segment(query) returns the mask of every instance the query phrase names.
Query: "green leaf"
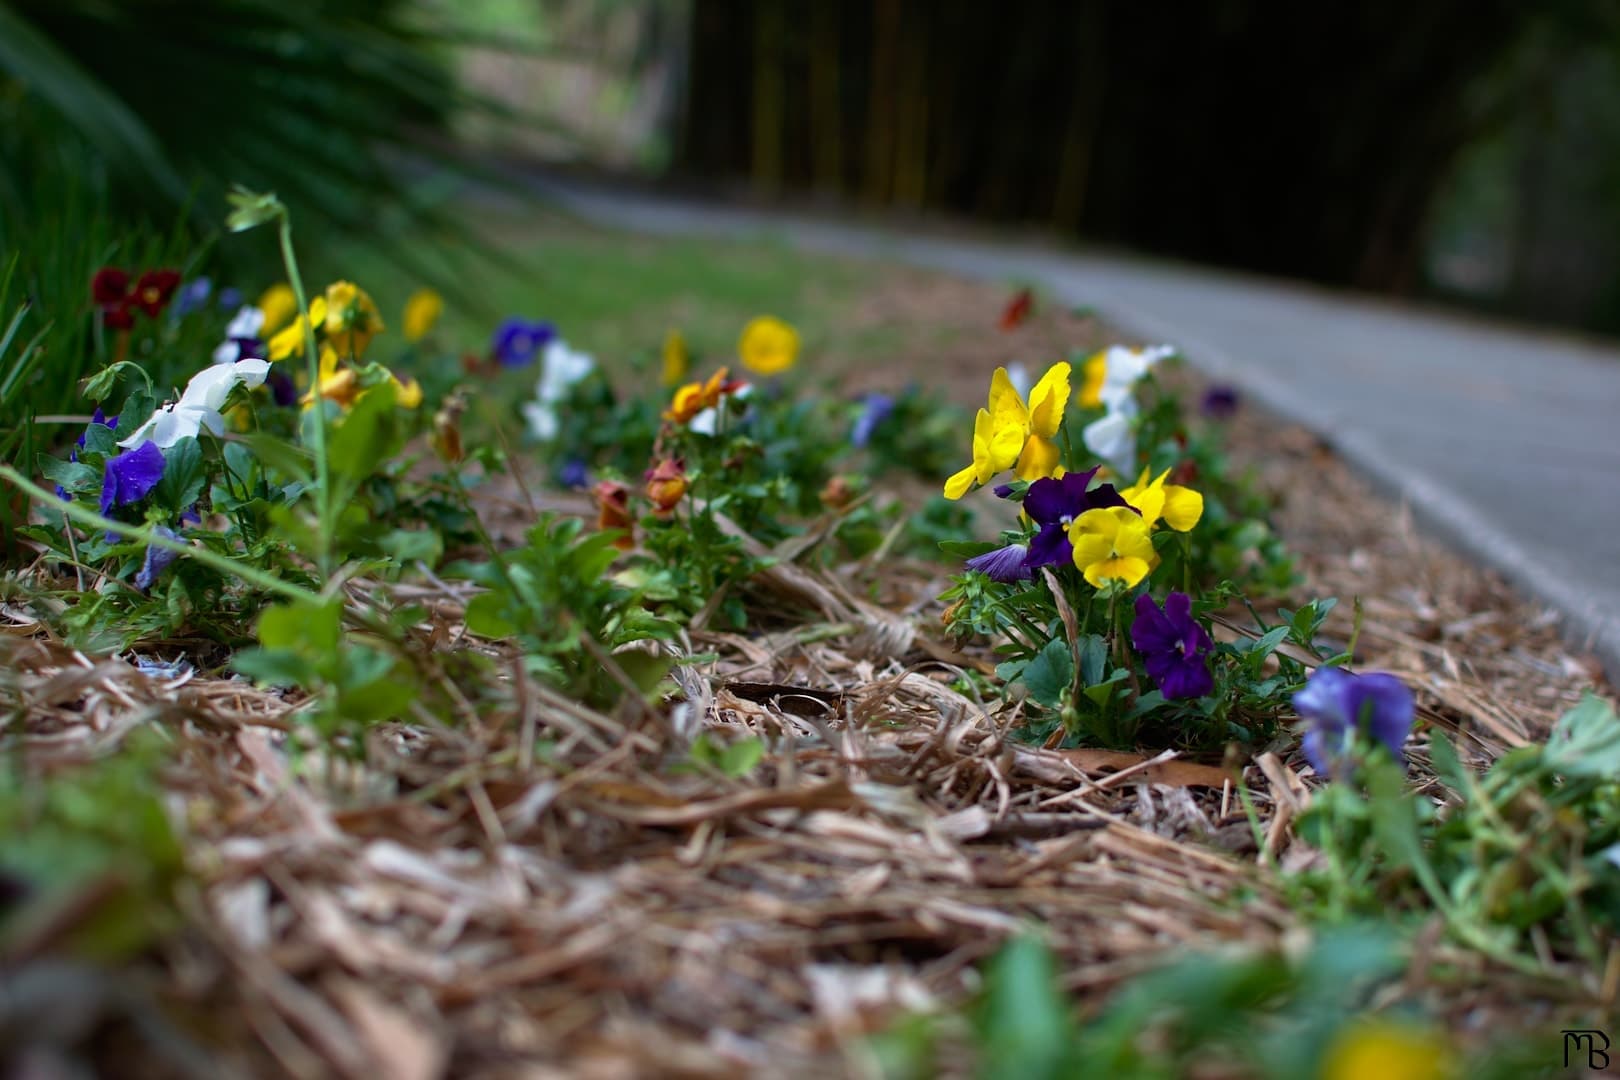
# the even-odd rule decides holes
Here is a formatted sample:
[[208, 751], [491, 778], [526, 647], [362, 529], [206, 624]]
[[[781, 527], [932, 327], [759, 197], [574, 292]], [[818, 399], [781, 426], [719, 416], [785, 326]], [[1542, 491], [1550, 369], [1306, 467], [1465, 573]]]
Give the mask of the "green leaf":
[[1058, 988], [1054, 958], [1045, 945], [1035, 937], [1026, 935], [1011, 939], [991, 961], [986, 976], [986, 991], [976, 1018], [987, 1075], [1018, 1077], [1022, 1080], [1043, 1080], [1063, 1075], [1064, 1062], [1074, 1038], [1074, 1029], [1066, 1002]]
[[99, 487], [102, 479], [101, 471], [81, 462], [71, 462], [41, 453], [38, 463], [40, 471], [47, 479], [71, 492], [85, 492]]
[[287, 649], [250, 648], [239, 651], [232, 657], [231, 668], [262, 685], [307, 687], [315, 684], [319, 677], [310, 661], [298, 653]]
[[1108, 648], [1106, 639], [1102, 635], [1090, 634], [1084, 637], [1080, 644], [1081, 685], [1094, 685], [1103, 679], [1106, 667]]
[[373, 475], [381, 462], [396, 451], [402, 441], [399, 418], [395, 407], [396, 393], [392, 384], [385, 382], [371, 388], [359, 397], [340, 423], [334, 425], [328, 434], [327, 453], [333, 474], [347, 479], [353, 487]]
[[1431, 729], [1429, 749], [1430, 760], [1437, 774], [1453, 791], [1466, 797], [1472, 786], [1470, 774], [1461, 761], [1454, 746], [1442, 731]]
[[226, 195], [227, 202], [231, 209], [226, 218], [227, 228], [234, 232], [246, 231], [278, 219], [286, 211], [274, 193], [256, 193], [244, 187], [238, 186]]
[[490, 639], [506, 639], [519, 633], [518, 627], [507, 619], [505, 614], [508, 604], [505, 594], [498, 592], [486, 592], [473, 597], [466, 607], [465, 620], [468, 628], [471, 632]]
[[673, 664], [673, 657], [632, 650], [614, 654], [613, 659], [642, 693], [650, 695], [662, 682]]
[[318, 660], [336, 655], [341, 641], [341, 604], [336, 599], [320, 603], [295, 601], [267, 608], [260, 617], [257, 631], [260, 644], [267, 649], [285, 649]]
[[1022, 677], [1031, 697], [1048, 708], [1058, 708], [1064, 694], [1074, 683], [1074, 663], [1068, 643], [1060, 637], [1047, 643], [1024, 670]]
[[165, 463], [162, 476], [152, 495], [158, 504], [172, 511], [181, 512], [195, 504], [201, 496], [206, 480], [206, 466], [200, 444], [196, 438], [188, 437], [179, 440], [164, 452]]
[[290, 479], [306, 483], [312, 480], [313, 459], [311, 454], [280, 437], [260, 432], [239, 435], [240, 444], [246, 446], [260, 463], [273, 469]]
[[753, 770], [763, 758], [765, 751], [764, 741], [756, 736], [742, 739], [729, 745], [720, 756], [719, 767], [727, 776], [734, 779], [743, 777]]
[[1620, 779], [1620, 721], [1612, 704], [1588, 692], [1579, 703], [1559, 718], [1544, 750], [1543, 759], [1550, 768], [1567, 776]]

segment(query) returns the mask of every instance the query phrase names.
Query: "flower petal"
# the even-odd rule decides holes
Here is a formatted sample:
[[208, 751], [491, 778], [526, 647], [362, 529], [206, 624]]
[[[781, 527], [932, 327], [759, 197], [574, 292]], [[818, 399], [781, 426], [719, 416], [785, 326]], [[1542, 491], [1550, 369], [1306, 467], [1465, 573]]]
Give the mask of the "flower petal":
[[1048, 370], [1030, 393], [1029, 424], [1032, 433], [1044, 439], [1054, 439], [1063, 420], [1071, 391], [1069, 379], [1072, 366], [1066, 362], [1058, 362]]
[[1067, 529], [1058, 522], [1054, 521], [1043, 525], [1029, 545], [1028, 555], [1024, 564], [1028, 568], [1065, 564], [1072, 560], [1073, 553]]
[[1000, 582], [1011, 582], [1029, 579], [1033, 575], [1025, 562], [1029, 550], [1024, 544], [1012, 544], [966, 560], [967, 568], [984, 573], [993, 580]]
[[1186, 532], [1193, 528], [1201, 518], [1204, 507], [1204, 499], [1200, 493], [1190, 488], [1174, 485], [1166, 485], [1163, 489], [1163, 505], [1162, 512], [1165, 523], [1175, 531]]

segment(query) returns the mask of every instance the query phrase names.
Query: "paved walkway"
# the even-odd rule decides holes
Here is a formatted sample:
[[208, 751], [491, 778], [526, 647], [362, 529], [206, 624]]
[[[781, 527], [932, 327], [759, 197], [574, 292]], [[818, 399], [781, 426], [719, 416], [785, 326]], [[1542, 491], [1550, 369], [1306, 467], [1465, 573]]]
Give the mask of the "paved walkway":
[[1262, 279], [1185, 266], [986, 242], [909, 236], [880, 230], [602, 190], [546, 179], [540, 189], [577, 214], [610, 226], [653, 232], [775, 235], [805, 249], [891, 258], [979, 278], [1033, 282], [1069, 305], [1095, 308], [1126, 333], [1176, 344], [1196, 366], [1315, 430], [1377, 482], [1408, 500], [1420, 521], [1563, 614], [1568, 638], [1601, 657], [1611, 680], [1620, 683], [1620, 348]]

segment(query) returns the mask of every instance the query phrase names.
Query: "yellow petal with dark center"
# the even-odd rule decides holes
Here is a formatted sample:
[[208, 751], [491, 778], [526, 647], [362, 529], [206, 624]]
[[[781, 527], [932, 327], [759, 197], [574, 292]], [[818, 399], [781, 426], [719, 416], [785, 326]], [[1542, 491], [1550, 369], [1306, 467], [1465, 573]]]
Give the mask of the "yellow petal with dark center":
[[1101, 588], [1112, 581], [1118, 581], [1129, 587], [1133, 587], [1146, 577], [1150, 568], [1145, 560], [1134, 557], [1114, 557], [1088, 565], [1083, 571], [1085, 579], [1095, 587]]

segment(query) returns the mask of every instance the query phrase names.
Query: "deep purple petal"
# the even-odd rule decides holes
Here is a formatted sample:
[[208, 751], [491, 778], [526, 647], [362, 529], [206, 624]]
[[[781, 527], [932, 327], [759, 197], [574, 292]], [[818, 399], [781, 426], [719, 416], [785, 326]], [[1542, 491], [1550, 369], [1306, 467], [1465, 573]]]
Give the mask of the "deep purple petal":
[[1213, 691], [1213, 678], [1205, 662], [1201, 657], [1190, 655], [1183, 656], [1172, 652], [1159, 654], [1145, 659], [1144, 666], [1163, 694], [1168, 699], [1184, 699], [1201, 697]]
[[299, 397], [297, 388], [292, 378], [278, 367], [272, 367], [266, 378], [266, 383], [270, 388], [272, 400], [278, 407], [289, 407], [298, 403]]
[[1201, 403], [1201, 410], [1205, 415], [1218, 419], [1226, 419], [1235, 414], [1239, 405], [1239, 396], [1236, 390], [1230, 386], [1213, 385], [1204, 393]]
[[1179, 637], [1177, 630], [1163, 614], [1150, 596], [1144, 592], [1135, 602], [1136, 615], [1131, 628], [1132, 643], [1145, 659], [1158, 655], [1167, 655], [1175, 650]]
[[1013, 493], [1015, 487], [1011, 484], [1001, 484], [993, 488], [993, 492], [999, 499], [1008, 499]]
[[1125, 507], [1140, 516], [1140, 510], [1133, 507], [1124, 499], [1112, 484], [1105, 483], [1086, 493], [1088, 509], [1093, 509], [1115, 507]]
[[1024, 511], [1036, 522], [1042, 525], [1061, 523], [1065, 517], [1072, 519], [1077, 516], [1076, 503], [1065, 481], [1070, 478], [1066, 476], [1062, 480], [1050, 478], [1038, 479], [1031, 483], [1023, 501]]
[[[143, 563], [134, 580], [135, 586], [142, 590], [150, 589], [162, 572], [179, 557], [179, 553], [155, 544], [148, 544]], [[179, 535], [166, 527], [160, 526], [153, 531], [171, 541], [180, 541]]]
[[1073, 557], [1072, 543], [1064, 526], [1056, 522], [1043, 525], [1031, 542], [1024, 564], [1026, 569], [1069, 563]]
[[993, 580], [1000, 582], [1012, 582], [1030, 579], [1032, 575], [1024, 564], [1028, 549], [1023, 544], [1012, 544], [967, 560], [966, 567], [984, 573]]
[[147, 441], [134, 450], [119, 455], [106, 461], [101, 499], [101, 514], [106, 515], [113, 507], [127, 505], [144, 498], [162, 479], [165, 458], [155, 442]]

